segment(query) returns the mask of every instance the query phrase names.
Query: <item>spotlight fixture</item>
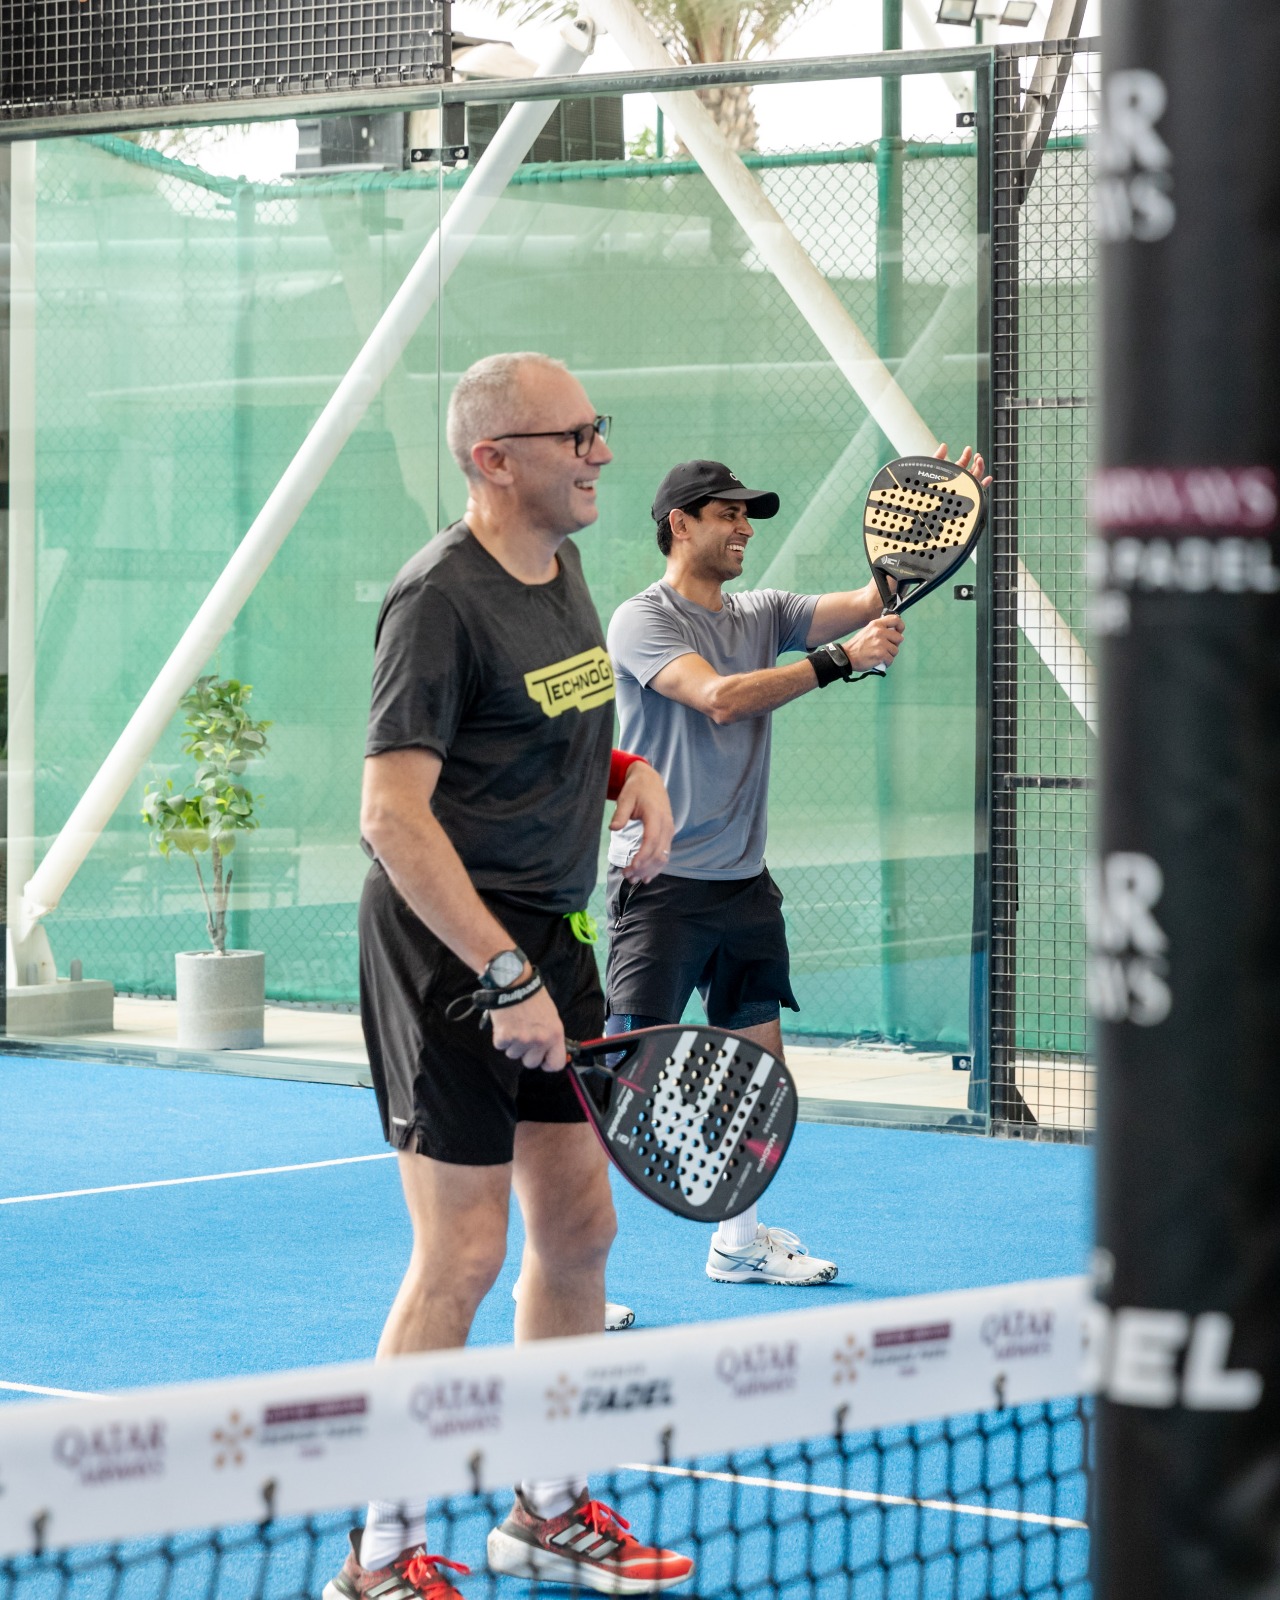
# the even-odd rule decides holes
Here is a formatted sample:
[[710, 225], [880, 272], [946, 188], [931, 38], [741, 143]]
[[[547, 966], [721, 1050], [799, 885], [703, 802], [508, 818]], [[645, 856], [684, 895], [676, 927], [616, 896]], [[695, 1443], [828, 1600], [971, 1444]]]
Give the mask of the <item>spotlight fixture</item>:
[[973, 23], [978, 0], [940, 0], [936, 21], [940, 24], [948, 24], [968, 26]]
[[1001, 17], [1002, 24], [1023, 27], [1028, 26], [1034, 19], [1037, 9], [1036, 0], [1008, 0]]

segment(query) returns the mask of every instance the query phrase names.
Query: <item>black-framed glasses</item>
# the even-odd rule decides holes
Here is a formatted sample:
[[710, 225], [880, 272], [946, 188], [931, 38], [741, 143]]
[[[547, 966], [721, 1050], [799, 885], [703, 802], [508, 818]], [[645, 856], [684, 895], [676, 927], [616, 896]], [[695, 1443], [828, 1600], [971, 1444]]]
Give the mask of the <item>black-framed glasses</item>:
[[576, 457], [582, 458], [588, 455], [596, 438], [607, 442], [612, 419], [609, 415], [597, 415], [591, 422], [585, 423], [576, 428], [550, 431], [511, 433], [495, 436], [493, 442], [515, 438], [550, 438], [573, 439]]

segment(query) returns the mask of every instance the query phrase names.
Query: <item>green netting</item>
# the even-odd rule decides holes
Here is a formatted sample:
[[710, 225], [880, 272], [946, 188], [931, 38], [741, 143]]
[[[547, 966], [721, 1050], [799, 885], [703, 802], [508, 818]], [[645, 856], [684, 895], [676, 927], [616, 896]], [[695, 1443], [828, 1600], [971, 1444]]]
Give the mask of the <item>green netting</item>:
[[[662, 571], [647, 511], [658, 478], [679, 458], [713, 455], [782, 495], [783, 515], [759, 527], [747, 560], [750, 579], [813, 592], [865, 582], [857, 512], [885, 444], [861, 404], [695, 165], [680, 161], [522, 170], [221, 647], [214, 666], [255, 684], [254, 711], [275, 723], [259, 778], [262, 827], [236, 861], [242, 890], [231, 942], [266, 950], [269, 996], [349, 1004], [356, 994], [355, 905], [365, 866], [355, 828], [376, 604], [399, 565], [464, 504], [462, 481], [441, 446], [440, 416], [455, 376], [475, 358], [499, 349], [544, 349], [565, 359], [616, 424], [599, 525], [579, 538], [602, 617]], [[210, 178], [113, 139], [43, 142], [37, 168], [38, 852], [66, 817], [449, 203], [463, 174], [440, 186], [417, 174], [259, 185]], [[907, 647], [887, 681], [811, 695], [777, 715], [769, 859], [786, 897], [804, 1031], [967, 1044], [973, 895], [976, 608], [943, 592], [910, 615]], [[976, 156], [971, 144], [912, 147], [904, 164], [904, 307], [899, 380], [933, 428], [956, 447], [974, 436], [977, 392]], [[202, 944], [198, 891], [187, 864], [152, 857], [138, 812], [144, 781], [183, 773], [177, 719], [47, 925], [58, 958], [135, 993], [172, 993], [174, 952]], [[753, 160], [758, 178], [862, 329], [875, 333], [876, 177], [873, 148]]]

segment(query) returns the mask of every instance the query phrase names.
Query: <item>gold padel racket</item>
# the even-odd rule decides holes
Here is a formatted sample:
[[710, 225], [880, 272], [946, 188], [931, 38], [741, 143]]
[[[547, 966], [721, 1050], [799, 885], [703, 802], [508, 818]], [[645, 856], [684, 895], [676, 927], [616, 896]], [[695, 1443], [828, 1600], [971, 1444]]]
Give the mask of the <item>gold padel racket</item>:
[[[870, 487], [864, 512], [863, 533], [867, 556], [886, 614], [904, 611], [944, 582], [970, 556], [987, 520], [987, 496], [978, 478], [956, 464], [929, 456], [897, 458], [880, 469]], [[897, 581], [897, 593], [889, 587], [889, 577]]]

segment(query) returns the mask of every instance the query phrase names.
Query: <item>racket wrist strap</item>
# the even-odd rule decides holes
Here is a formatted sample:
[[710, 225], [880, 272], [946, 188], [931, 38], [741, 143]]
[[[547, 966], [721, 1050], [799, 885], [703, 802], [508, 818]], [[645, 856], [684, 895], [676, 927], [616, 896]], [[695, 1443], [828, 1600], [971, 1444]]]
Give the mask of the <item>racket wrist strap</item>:
[[611, 753], [607, 797], [610, 801], [618, 799], [629, 769], [634, 763], [649, 764], [643, 756], [615, 749]]
[[848, 681], [852, 678], [854, 669], [841, 644], [833, 642], [809, 652], [806, 658], [814, 669], [819, 689], [837, 681]]
[[537, 968], [530, 963], [530, 976], [501, 989], [483, 988], [458, 996], [446, 1006], [445, 1013], [450, 1021], [461, 1021], [479, 1012], [481, 1026], [487, 1025], [491, 1011], [523, 1003], [545, 987], [544, 981]]

